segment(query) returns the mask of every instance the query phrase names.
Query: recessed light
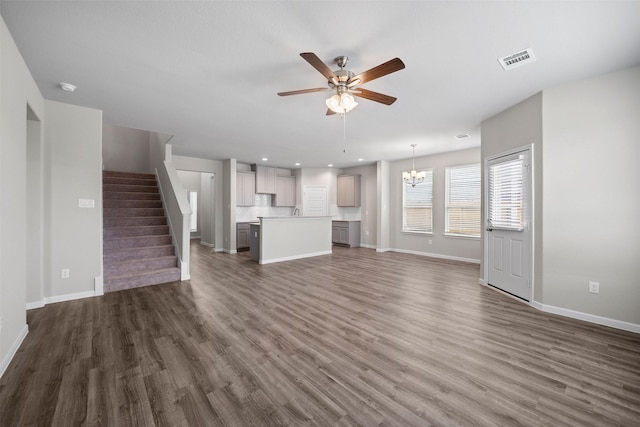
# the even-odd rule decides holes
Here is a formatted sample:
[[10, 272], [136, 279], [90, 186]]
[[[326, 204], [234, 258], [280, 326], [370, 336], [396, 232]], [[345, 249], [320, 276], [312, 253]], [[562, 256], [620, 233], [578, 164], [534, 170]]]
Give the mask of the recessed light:
[[333, 167], [333, 164], [328, 164], [328, 167]]
[[300, 166], [301, 165], [298, 161], [297, 163], [296, 161], [295, 166]]
[[60, 84], [59, 82], [59, 87], [63, 90], [69, 92], [73, 92], [77, 89], [75, 85], [68, 83], [61, 82]]
[[458, 139], [462, 139], [467, 138], [471, 135], [469, 135], [465, 133], [466, 134], [461, 134], [454, 136]]
[[360, 158], [356, 161], [361, 162], [365, 159], [361, 158]]
[[264, 161], [268, 161], [268, 158], [264, 157], [260, 160]]

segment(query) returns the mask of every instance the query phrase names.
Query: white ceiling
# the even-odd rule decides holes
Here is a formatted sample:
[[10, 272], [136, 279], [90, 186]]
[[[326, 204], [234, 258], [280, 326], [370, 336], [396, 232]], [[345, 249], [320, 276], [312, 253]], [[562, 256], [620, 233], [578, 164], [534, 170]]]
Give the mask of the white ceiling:
[[[236, 158], [239, 162], [260, 163], [262, 157], [269, 157], [268, 165], [291, 168], [299, 161], [303, 167], [353, 166], [360, 157], [369, 162], [411, 157], [411, 143], [417, 143], [416, 156], [480, 146], [480, 122], [546, 88], [640, 64], [640, 1], [545, 1], [539, 2], [517, 1], [251, 1], [136, 1], [0, 1], [0, 11], [45, 98], [104, 110], [104, 123], [172, 134], [174, 154], [214, 159]], [[279, 98], [277, 92], [325, 86], [326, 79], [298, 55], [302, 52], [314, 52], [333, 69], [332, 58], [343, 54], [350, 57], [348, 68], [357, 73], [399, 56], [407, 68], [363, 85], [367, 89], [398, 97], [391, 107], [365, 100], [343, 120], [337, 115], [326, 117], [325, 92]], [[529, 47], [533, 48], [537, 62], [505, 72], [496, 59]], [[79, 87], [75, 93], [62, 92], [57, 85], [66, 81]], [[457, 141], [455, 134], [469, 133], [472, 137]]]

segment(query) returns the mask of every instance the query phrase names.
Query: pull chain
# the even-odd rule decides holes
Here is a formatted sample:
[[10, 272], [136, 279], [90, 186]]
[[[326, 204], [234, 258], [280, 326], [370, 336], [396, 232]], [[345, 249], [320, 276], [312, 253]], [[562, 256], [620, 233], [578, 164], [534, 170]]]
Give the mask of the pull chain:
[[343, 112], [342, 114], [343, 122], [343, 153], [346, 153], [346, 113]]

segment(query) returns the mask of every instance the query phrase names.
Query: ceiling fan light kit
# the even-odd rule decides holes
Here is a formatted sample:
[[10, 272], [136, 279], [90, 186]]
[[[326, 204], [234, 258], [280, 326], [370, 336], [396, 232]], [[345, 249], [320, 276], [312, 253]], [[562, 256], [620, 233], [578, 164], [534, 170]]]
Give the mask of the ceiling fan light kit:
[[368, 90], [358, 87], [359, 85], [405, 68], [404, 64], [399, 58], [395, 58], [357, 75], [345, 68], [349, 60], [347, 56], [337, 56], [334, 61], [340, 69], [333, 72], [316, 54], [309, 52], [299, 54], [327, 79], [328, 89], [322, 88], [305, 89], [278, 93], [279, 96], [287, 96], [300, 94], [335, 90], [336, 93], [325, 101], [328, 108], [327, 115], [338, 114], [345, 114], [357, 106], [356, 97], [362, 98], [387, 105], [394, 103], [397, 98]]

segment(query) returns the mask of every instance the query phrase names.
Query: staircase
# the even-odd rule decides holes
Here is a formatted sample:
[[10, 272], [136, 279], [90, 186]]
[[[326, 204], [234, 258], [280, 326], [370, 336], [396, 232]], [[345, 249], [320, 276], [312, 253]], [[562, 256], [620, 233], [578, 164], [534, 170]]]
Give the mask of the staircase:
[[171, 237], [154, 175], [122, 172], [103, 171], [103, 233], [104, 291], [109, 292], [169, 282], [179, 281], [181, 276]]

